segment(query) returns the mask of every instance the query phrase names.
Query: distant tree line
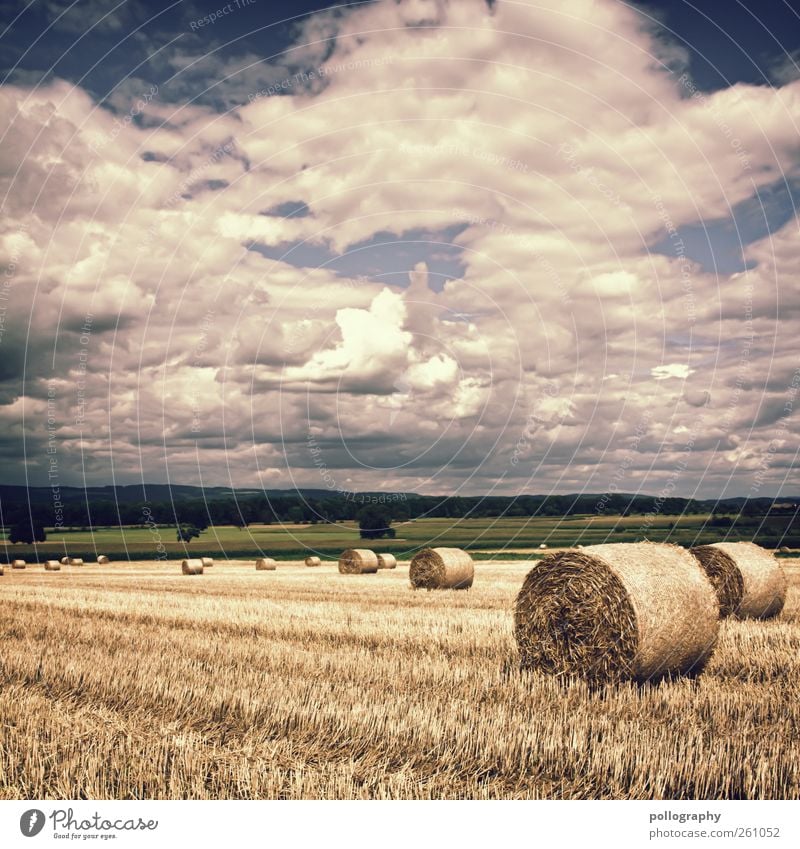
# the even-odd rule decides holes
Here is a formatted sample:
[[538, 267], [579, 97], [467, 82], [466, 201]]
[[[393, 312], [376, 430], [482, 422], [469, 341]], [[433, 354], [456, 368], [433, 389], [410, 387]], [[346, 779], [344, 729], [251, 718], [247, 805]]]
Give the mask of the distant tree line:
[[[299, 523], [311, 524], [356, 521], [379, 536], [394, 523], [420, 518], [440, 518], [444, 519], [588, 515], [645, 515], [651, 512], [673, 516], [702, 513], [737, 514], [737, 524], [766, 515], [787, 517], [790, 524], [798, 512], [795, 504], [773, 504], [771, 499], [735, 499], [725, 503], [668, 497], [659, 504], [654, 496], [616, 494], [603, 498], [603, 509], [598, 511], [598, 495], [533, 495], [473, 497], [461, 496], [445, 497], [399, 494], [379, 500], [376, 496], [332, 493], [323, 497], [311, 497], [292, 492], [277, 496], [251, 495], [210, 499], [185, 497], [161, 502], [116, 502], [107, 498], [88, 497], [65, 501], [60, 509], [63, 527], [143, 526], [148, 519], [160, 525], [204, 529], [214, 525], [245, 527], [252, 524]], [[39, 539], [44, 526], [53, 527], [54, 517], [52, 504], [10, 500], [6, 495], [0, 504], [3, 525]], [[732, 521], [728, 516], [712, 516], [709, 523], [718, 527]]]

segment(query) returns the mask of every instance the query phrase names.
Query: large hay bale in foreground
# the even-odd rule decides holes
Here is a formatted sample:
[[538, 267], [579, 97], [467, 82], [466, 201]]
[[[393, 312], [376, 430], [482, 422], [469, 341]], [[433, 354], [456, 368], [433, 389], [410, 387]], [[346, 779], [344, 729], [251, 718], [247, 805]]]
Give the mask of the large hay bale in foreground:
[[390, 553], [377, 554], [378, 566], [378, 570], [389, 569], [396, 569], [397, 565], [396, 557]]
[[59, 561], [53, 560], [48, 560], [44, 562], [44, 571], [60, 571], [62, 565]]
[[691, 553], [695, 556], [706, 573], [713, 586], [718, 599], [720, 610], [720, 616], [724, 618], [733, 615], [741, 602], [744, 591], [744, 583], [742, 575], [734, 560], [721, 549], [711, 545], [704, 545], [691, 548]]
[[12, 569], [26, 569], [26, 561], [22, 559], [15, 559], [12, 563]]
[[271, 558], [262, 557], [257, 559], [255, 562], [255, 567], [257, 571], [273, 571], [277, 569], [277, 564], [275, 560]]
[[699, 674], [713, 652], [719, 630], [719, 607], [714, 589], [697, 560], [686, 550], [673, 545], [644, 542], [632, 544], [604, 544], [550, 554], [534, 565], [516, 599], [514, 628], [522, 665], [558, 676], [582, 678], [594, 684], [629, 679], [644, 681], [679, 674]]
[[[698, 548], [711, 549], [718, 553], [714, 556], [714, 561], [719, 564], [726, 556], [740, 575], [742, 583], [742, 593], [731, 612], [739, 619], [749, 618], [766, 619], [779, 615], [784, 605], [788, 586], [786, 576], [779, 562], [770, 551], [750, 542], [721, 542]], [[696, 556], [702, 558], [697, 549], [691, 549]]]
[[410, 564], [409, 575], [413, 589], [467, 589], [471, 587], [474, 579], [474, 563], [470, 555], [460, 548], [424, 548], [414, 556]]
[[106, 565], [110, 563], [110, 560], [108, 556], [103, 555], [99, 555], [97, 558], [97, 563], [100, 565]]
[[307, 556], [304, 562], [307, 567], [315, 567], [321, 565], [321, 559], [317, 556]]
[[214, 563], [213, 559], [209, 557], [203, 557], [199, 559], [201, 559], [203, 567], [206, 568], [213, 567]]
[[339, 559], [338, 566], [339, 572], [343, 574], [370, 574], [378, 572], [378, 557], [372, 550], [364, 549], [349, 549], [342, 552]]
[[182, 562], [182, 573], [185, 575], [196, 575], [203, 574], [203, 564], [202, 559], [184, 559]]
[[80, 566], [84, 565], [84, 563], [83, 559], [79, 558], [69, 558], [68, 565], [75, 566]]

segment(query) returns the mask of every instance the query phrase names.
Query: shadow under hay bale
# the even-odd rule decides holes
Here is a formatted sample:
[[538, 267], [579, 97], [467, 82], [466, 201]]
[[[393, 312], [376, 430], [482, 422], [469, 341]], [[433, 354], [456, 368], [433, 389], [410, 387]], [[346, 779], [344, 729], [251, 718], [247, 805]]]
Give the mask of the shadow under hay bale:
[[15, 559], [12, 563], [12, 569], [26, 569], [26, 561], [21, 559]]
[[378, 563], [378, 570], [389, 569], [396, 569], [397, 565], [396, 557], [393, 554], [387, 553], [377, 555]]
[[255, 562], [255, 567], [257, 571], [275, 571], [278, 565], [274, 559], [262, 557], [257, 559]]
[[742, 575], [734, 560], [727, 554], [723, 550], [710, 545], [704, 545], [691, 548], [690, 552], [695, 556], [706, 573], [713, 586], [717, 596], [720, 608], [720, 616], [724, 618], [732, 616], [742, 601], [744, 590], [744, 583]]
[[729, 559], [734, 565], [741, 578], [743, 587], [742, 594], [732, 613], [738, 618], [768, 619], [778, 616], [784, 607], [788, 585], [786, 576], [779, 562], [771, 552], [751, 542], [722, 542], [700, 547], [704, 549], [713, 549]]
[[689, 552], [677, 546], [644, 542], [632, 544], [604, 544], [550, 554], [534, 565], [527, 576], [515, 602], [514, 629], [522, 666], [557, 676], [581, 678], [593, 685], [624, 680], [649, 681], [676, 675], [700, 674], [714, 650], [719, 628], [719, 608], [714, 589], [697, 560]]
[[97, 563], [100, 565], [106, 565], [110, 563], [110, 558], [107, 556], [103, 555], [99, 555], [97, 558]]
[[414, 589], [468, 589], [472, 586], [474, 578], [474, 563], [470, 555], [461, 548], [424, 548], [412, 558], [409, 570], [410, 581]]
[[187, 575], [196, 575], [203, 574], [203, 568], [204, 570], [202, 559], [184, 559], [182, 562], [182, 574]]
[[378, 569], [378, 557], [373, 551], [366, 549], [349, 549], [343, 551], [339, 559], [338, 566], [339, 572], [343, 574], [370, 574], [377, 573]]
[[44, 562], [44, 571], [60, 571], [62, 565], [59, 561], [53, 560], [48, 560]]
[[321, 565], [321, 559], [317, 556], [307, 556], [304, 562], [307, 567], [316, 567]]
[[201, 561], [204, 568], [209, 568], [214, 566], [214, 560], [209, 557], [201, 557]]

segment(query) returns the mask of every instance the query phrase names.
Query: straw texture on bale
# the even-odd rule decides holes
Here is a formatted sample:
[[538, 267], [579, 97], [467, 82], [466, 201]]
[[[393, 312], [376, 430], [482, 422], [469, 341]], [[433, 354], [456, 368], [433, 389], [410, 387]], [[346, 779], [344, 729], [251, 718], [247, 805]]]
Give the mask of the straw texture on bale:
[[368, 574], [377, 573], [379, 566], [378, 561], [378, 557], [372, 550], [364, 549], [349, 549], [342, 552], [339, 559], [338, 566], [339, 572], [343, 574]]
[[44, 571], [60, 571], [62, 565], [59, 561], [53, 560], [48, 560], [44, 562]]
[[277, 564], [275, 560], [271, 558], [263, 558], [258, 558], [255, 562], [255, 567], [257, 571], [271, 571], [276, 570]]
[[68, 565], [76, 566], [80, 566], [84, 565], [84, 563], [83, 559], [79, 558], [70, 558], [68, 562]]
[[725, 618], [733, 615], [741, 603], [744, 592], [744, 583], [742, 575], [734, 560], [721, 549], [711, 545], [704, 545], [691, 548], [691, 553], [695, 556], [706, 573], [713, 586], [718, 599], [721, 617]]
[[317, 556], [309, 556], [305, 558], [305, 565], [309, 567], [315, 567], [321, 565], [321, 559]]
[[465, 551], [458, 548], [425, 548], [418, 552], [413, 558], [410, 564], [409, 575], [413, 589], [467, 589], [471, 587], [474, 579], [474, 563], [471, 556]]
[[[723, 542], [701, 547], [705, 549], [712, 549], [730, 559], [740, 574], [743, 586], [741, 597], [733, 610], [733, 615], [741, 619], [748, 618], [765, 619], [772, 618], [780, 614], [785, 602], [787, 590], [787, 578], [779, 562], [770, 551], [750, 542]], [[698, 549], [692, 549], [696, 556]]]
[[377, 554], [378, 564], [378, 570], [387, 569], [395, 569], [397, 565], [396, 557], [392, 554], [389, 553]]
[[61, 565], [68, 565], [71, 559], [67, 556], [63, 556], [59, 561]]
[[201, 559], [203, 567], [206, 568], [213, 567], [214, 563], [213, 559], [209, 557], [202, 557]]
[[110, 560], [108, 556], [103, 555], [99, 555], [97, 559], [97, 563], [101, 565], [105, 565], [110, 563]]
[[184, 559], [182, 562], [182, 573], [185, 575], [196, 575], [203, 574], [203, 564], [202, 559]]
[[677, 546], [645, 542], [633, 544], [604, 544], [550, 554], [537, 563], [528, 574], [515, 603], [514, 630], [523, 666], [558, 676], [582, 678], [594, 684], [630, 679], [644, 681], [680, 674], [699, 674], [712, 654], [719, 630], [719, 607], [714, 589], [697, 560], [687, 551]]
[[26, 569], [26, 561], [21, 559], [15, 559], [12, 563], [12, 569]]

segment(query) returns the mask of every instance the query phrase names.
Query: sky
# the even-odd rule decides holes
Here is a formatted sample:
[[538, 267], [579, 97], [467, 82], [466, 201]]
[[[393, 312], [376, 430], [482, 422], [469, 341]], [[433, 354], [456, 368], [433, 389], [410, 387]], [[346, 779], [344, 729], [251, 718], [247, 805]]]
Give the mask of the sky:
[[434, 494], [625, 492], [703, 497], [797, 495], [800, 404], [800, 258], [797, 210], [800, 190], [800, 12], [787, 0], [753, 2], [574, 0], [378, 0], [356, 3], [181, 2], [38, 0], [0, 3], [0, 192], [0, 482], [43, 486], [154, 482], [274, 489], [397, 490]]

